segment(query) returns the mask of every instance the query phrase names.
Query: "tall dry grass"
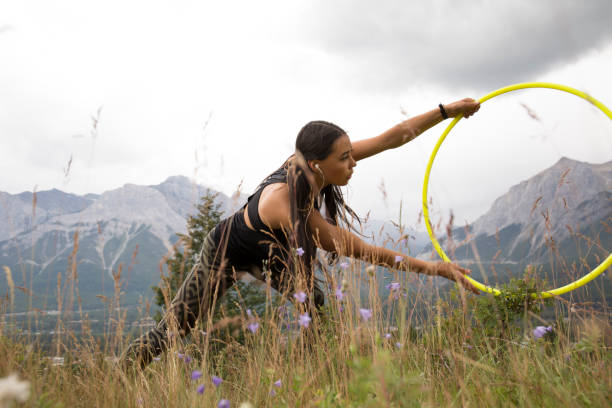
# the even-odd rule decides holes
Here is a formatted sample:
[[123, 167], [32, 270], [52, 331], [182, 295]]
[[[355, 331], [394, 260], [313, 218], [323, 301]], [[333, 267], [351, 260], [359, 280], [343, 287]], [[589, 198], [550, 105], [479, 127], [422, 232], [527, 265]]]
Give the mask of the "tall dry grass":
[[[263, 287], [268, 301], [263, 315], [248, 315], [244, 307], [240, 315], [198, 322], [188, 339], [173, 335], [169, 350], [145, 369], [125, 372], [117, 365], [117, 355], [137, 333], [126, 331], [126, 313], [121, 307], [122, 269], [114, 271], [115, 293], [104, 297], [108, 319], [103, 341], [93, 335], [86, 315], [79, 304], [77, 263], [71, 261], [64, 283], [59, 275], [56, 288], [58, 299], [68, 299], [69, 306], [60, 304], [52, 351], [46, 351], [30, 336], [24, 336], [5, 318], [0, 328], [0, 376], [15, 372], [31, 382], [31, 395], [26, 405], [45, 407], [157, 407], [216, 406], [225, 398], [234, 406], [248, 401], [254, 406], [325, 407], [494, 406], [611, 406], [612, 393], [611, 356], [612, 330], [608, 306], [556, 300], [546, 317], [526, 311], [510, 328], [485, 326], [475, 311], [488, 305], [459, 290], [449, 293], [434, 284], [434, 278], [419, 279], [416, 275], [391, 270], [385, 279], [362, 262], [340, 263], [326, 271], [327, 299], [325, 308], [306, 328], [297, 324], [304, 311], [301, 304], [287, 305], [293, 294], [286, 294], [275, 302], [269, 284]], [[64, 311], [76, 300], [82, 326], [78, 335], [66, 325]], [[12, 309], [14, 287], [8, 279], [10, 291], [2, 304], [4, 314]], [[551, 326], [551, 332], [541, 338], [534, 337], [535, 326]], [[383, 297], [378, 288], [389, 282], [400, 284]], [[75, 234], [72, 260], [78, 249], [78, 238]], [[223, 379], [217, 387], [213, 382], [213, 375]], [[249, 330], [249, 323], [258, 322], [257, 330]], [[140, 311], [148, 315], [148, 307]]]

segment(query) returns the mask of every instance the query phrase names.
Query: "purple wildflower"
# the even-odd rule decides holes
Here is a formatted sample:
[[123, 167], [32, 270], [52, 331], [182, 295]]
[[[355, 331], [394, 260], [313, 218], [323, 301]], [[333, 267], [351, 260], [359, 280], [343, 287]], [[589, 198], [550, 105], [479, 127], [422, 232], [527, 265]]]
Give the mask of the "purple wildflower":
[[385, 339], [390, 339], [392, 337], [390, 333], [387, 333], [384, 335]]
[[259, 323], [257, 322], [253, 322], [248, 325], [248, 328], [253, 334], [254, 332], [255, 334], [259, 327]]
[[205, 385], [203, 384], [202, 384], [198, 386], [196, 390], [199, 394], [203, 394], [205, 389]]
[[402, 344], [399, 342], [397, 342], [396, 345], [397, 348], [401, 348]]
[[191, 374], [191, 378], [192, 380], [196, 380], [202, 377], [202, 372], [198, 370], [193, 370]]
[[398, 282], [393, 282], [391, 283], [386, 285], [385, 288], [388, 290], [399, 290], [400, 288], [400, 283]]
[[343, 299], [344, 294], [343, 293], [341, 287], [338, 287], [335, 291], [335, 295], [338, 301], [342, 301]]
[[277, 394], [276, 393], [274, 389], [271, 389], [269, 393], [270, 396], [273, 397]]
[[312, 320], [309, 315], [308, 313], [305, 313], [299, 316], [299, 322], [298, 322], [301, 327], [308, 327], [311, 320]]
[[217, 387], [222, 383], [222, 379], [219, 377], [213, 375], [212, 377], [212, 381], [214, 386]]
[[298, 247], [296, 250], [297, 255], [301, 257], [302, 256], [303, 256], [305, 252], [302, 247]]
[[280, 388], [282, 385], [281, 379], [278, 379], [277, 381], [273, 383], [274, 386], [278, 388]]
[[346, 269], [350, 266], [349, 265], [347, 262], [343, 262], [339, 264], [340, 268], [345, 269]]
[[372, 316], [372, 311], [369, 309], [360, 308], [360, 310], [359, 311], [361, 316], [364, 321], [368, 321]]
[[218, 408], [230, 408], [230, 404], [229, 400], [225, 399], [221, 399], [218, 404]]
[[191, 356], [185, 355], [183, 359], [183, 361], [187, 364], [189, 364], [192, 360], [192, 358], [190, 357]]
[[538, 326], [533, 330], [533, 334], [536, 339], [542, 338], [545, 334], [552, 331], [552, 326]]
[[155, 361], [159, 361], [162, 359], [159, 357], [154, 357], [153, 360]]
[[397, 255], [395, 257], [395, 262], [397, 263], [401, 262], [404, 258], [403, 256]]
[[252, 313], [251, 309], [247, 309], [246, 312], [246, 313], [248, 317], [252, 317]]
[[306, 296], [305, 292], [301, 291], [298, 292], [294, 294], [294, 298], [300, 303], [304, 303], [306, 300]]

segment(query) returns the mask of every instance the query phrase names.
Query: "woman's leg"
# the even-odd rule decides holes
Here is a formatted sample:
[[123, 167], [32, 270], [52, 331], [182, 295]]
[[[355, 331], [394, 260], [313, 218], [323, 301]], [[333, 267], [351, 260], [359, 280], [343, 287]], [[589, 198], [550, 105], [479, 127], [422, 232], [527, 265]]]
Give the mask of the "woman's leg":
[[210, 233], [205, 239], [198, 263], [193, 267], [176, 294], [164, 316], [157, 326], [131, 343], [121, 358], [121, 363], [127, 366], [136, 365], [143, 367], [150, 363], [153, 358], [168, 349], [170, 333], [176, 333], [175, 328], [178, 332], [178, 336], [183, 337], [190, 333], [195, 324], [200, 317], [206, 318], [210, 310], [213, 298], [220, 298], [223, 294], [234, 282], [232, 274], [227, 271], [232, 269], [218, 265], [213, 256], [218, 254]]

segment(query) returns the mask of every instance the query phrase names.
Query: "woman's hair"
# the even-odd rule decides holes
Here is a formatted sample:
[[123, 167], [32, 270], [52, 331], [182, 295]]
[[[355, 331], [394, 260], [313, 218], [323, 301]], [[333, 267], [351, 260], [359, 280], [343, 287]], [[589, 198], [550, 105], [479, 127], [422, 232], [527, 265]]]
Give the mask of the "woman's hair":
[[[347, 133], [337, 125], [323, 121], [312, 121], [305, 125], [298, 134], [296, 141], [296, 155], [289, 161], [287, 176], [290, 198], [291, 219], [293, 227], [289, 237], [289, 245], [295, 248], [301, 247], [305, 253], [300, 257], [307, 272], [311, 270], [313, 259], [316, 253], [316, 246], [312, 235], [308, 232], [307, 219], [313, 208], [320, 210], [320, 200], [313, 193], [313, 179], [312, 172], [307, 163], [310, 160], [323, 160], [328, 157], [332, 150], [334, 142]], [[347, 216], [347, 212], [354, 219], [360, 222], [359, 216], [345, 203], [341, 190], [337, 185], [329, 184], [321, 190], [322, 200], [325, 206], [325, 217], [332, 225], [338, 225], [339, 219], [349, 228], [353, 227]], [[288, 261], [290, 268], [293, 264], [291, 253]]]

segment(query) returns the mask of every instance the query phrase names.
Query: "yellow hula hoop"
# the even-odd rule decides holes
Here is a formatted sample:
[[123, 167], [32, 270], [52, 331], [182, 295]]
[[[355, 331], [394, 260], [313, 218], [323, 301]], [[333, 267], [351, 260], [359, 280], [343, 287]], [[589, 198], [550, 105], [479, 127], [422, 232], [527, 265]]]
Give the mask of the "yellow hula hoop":
[[[480, 104], [499, 95], [516, 90], [528, 88], [545, 88], [554, 89], [567, 92], [583, 98], [598, 108], [612, 120], [612, 112], [603, 104], [586, 93], [567, 86], [552, 83], [540, 82], [530, 82], [511, 85], [492, 92], [479, 99]], [[442, 259], [447, 262], [452, 262], [442, 249], [434, 234], [429, 216], [429, 212], [427, 203], [428, 199], [428, 193], [429, 175], [436, 155], [441, 145], [452, 128], [461, 120], [461, 116], [456, 116], [444, 131], [435, 146], [428, 163], [425, 174], [422, 198], [424, 218], [429, 236], [434, 247]], [[591, 281], [612, 265], [612, 252], [603, 262], [589, 273], [577, 280], [562, 287], [540, 293], [539, 297], [546, 298], [563, 294], [582, 286]], [[500, 290], [484, 285], [468, 276], [465, 277], [475, 286], [482, 291], [495, 294], [496, 295], [500, 294]]]

